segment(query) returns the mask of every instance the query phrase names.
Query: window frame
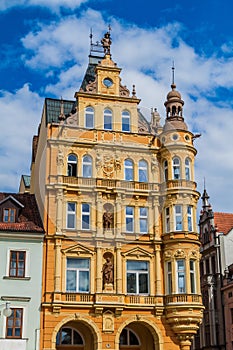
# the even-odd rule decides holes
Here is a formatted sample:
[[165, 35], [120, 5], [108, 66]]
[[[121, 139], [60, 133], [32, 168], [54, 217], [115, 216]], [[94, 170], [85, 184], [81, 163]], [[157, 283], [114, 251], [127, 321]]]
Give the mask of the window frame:
[[[77, 207], [76, 202], [67, 202], [66, 220], [66, 228], [69, 229], [76, 229], [76, 215], [77, 209], [76, 209]], [[69, 226], [69, 218], [73, 218], [72, 223], [73, 221], [73, 226]], [[74, 210], [69, 210], [69, 205], [74, 205]]]
[[[75, 346], [79, 346], [83, 347], [85, 345], [83, 336], [82, 335], [78, 330], [73, 327], [65, 326], [65, 325], [61, 327], [57, 333], [56, 338], [56, 347], [57, 345], [60, 349], [60, 346], [68, 346], [69, 349], [70, 345], [72, 349], [74, 345]], [[70, 329], [71, 331], [71, 343], [62, 343], [62, 335], [63, 329]], [[74, 335], [75, 331], [79, 335], [82, 341], [82, 343], [74, 343]]]
[[91, 156], [87, 154], [82, 157], [82, 177], [87, 178], [92, 178], [93, 166], [93, 161]]
[[[111, 109], [109, 108], [105, 108], [104, 111], [104, 130], [111, 130], [109, 131], [113, 130], [113, 114]], [[109, 117], [109, 121], [108, 119]]]
[[[6, 330], [5, 335], [6, 339], [22, 339], [23, 329], [23, 316], [24, 310], [23, 308], [19, 308], [11, 307], [12, 312], [10, 316], [8, 317], [6, 317]], [[15, 335], [16, 331], [16, 329], [20, 329], [20, 334], [17, 336]], [[13, 317], [13, 322], [12, 327], [8, 326]], [[11, 329], [12, 329], [12, 335], [8, 335], [8, 330]], [[20, 317], [16, 317], [16, 315], [19, 310], [21, 314]], [[20, 320], [20, 327], [16, 326], [18, 320]]]
[[[4, 207], [3, 210], [3, 219], [2, 221], [6, 223], [15, 223], [16, 217], [16, 209], [14, 208], [8, 207]], [[4, 213], [8, 212], [7, 213], [7, 214]]]
[[[139, 159], [138, 166], [138, 181], [141, 182], [147, 183], [148, 181], [148, 164], [146, 160], [142, 159], [140, 161]], [[141, 164], [143, 163], [144, 165]]]
[[124, 160], [124, 180], [127, 181], [134, 181], [134, 163], [132, 159], [128, 158]]
[[[90, 276], [90, 264], [91, 266], [90, 258], [85, 258], [87, 257], [82, 258], [76, 257], [68, 257], [70, 256], [66, 257], [66, 292], [69, 293], [90, 293], [90, 283], [91, 281]], [[76, 278], [75, 290], [68, 289], [68, 271], [72, 271], [75, 272], [75, 280]], [[76, 260], [76, 262], [83, 260], [86, 260], [84, 261], [88, 262], [88, 267], [82, 267], [78, 266], [74, 267], [69, 267], [68, 269], [68, 260], [72, 260]], [[82, 272], [88, 272], [88, 280], [87, 278], [88, 285], [88, 289], [86, 290], [81, 290], [80, 287], [80, 282], [82, 279], [82, 275], [81, 277]]]
[[[77, 177], [78, 160], [77, 156], [75, 154], [71, 153], [67, 156], [67, 176], [72, 177]], [[73, 157], [76, 159], [74, 160], [69, 160], [69, 157]]]
[[191, 232], [193, 231], [193, 206], [189, 205], [187, 207], [187, 217], [188, 231]]
[[[134, 232], [135, 216], [135, 208], [132, 206], [126, 206], [125, 209], [125, 218], [126, 232], [130, 232], [130, 233]], [[132, 208], [132, 213], [127, 212], [127, 210], [131, 210]], [[132, 226], [132, 229], [128, 229], [130, 225], [131, 228]]]
[[164, 181], [167, 182], [168, 180], [168, 161], [166, 160], [165, 159], [163, 164], [164, 172]]
[[168, 295], [172, 294], [172, 279], [173, 281], [172, 274], [172, 263], [171, 261], [167, 261], [166, 264], [167, 279], [166, 277], [167, 284], [166, 289]]
[[[85, 128], [89, 129], [93, 129], [94, 127], [94, 108], [90, 106], [89, 106], [85, 108]], [[89, 122], [91, 122], [89, 126], [88, 123], [88, 118], [90, 119]]]
[[[26, 274], [26, 250], [10, 250], [9, 253], [9, 265], [8, 276], [12, 278], [25, 278]], [[12, 274], [10, 271], [14, 269], [11, 267], [13, 259], [12, 258], [12, 254], [15, 253], [16, 253], [16, 266], [14, 270], [16, 270], [16, 274]], [[19, 268], [18, 266], [22, 260], [23, 262], [23, 268]], [[23, 275], [18, 274], [19, 270], [23, 270]], [[22, 254], [23, 254], [23, 259], [19, 259], [19, 255]]]
[[[181, 178], [181, 163], [180, 158], [176, 156], [176, 157], [173, 158], [172, 161], [173, 176], [173, 180], [180, 180]], [[176, 162], [177, 160], [177, 164]]]
[[[147, 234], [148, 232], [148, 208], [146, 207], [141, 207], [137, 208], [139, 209], [139, 232], [142, 234]], [[146, 222], [146, 229], [144, 232], [142, 229], [143, 223]], [[142, 209], [143, 210], [146, 210], [146, 215], [141, 214]]]
[[[81, 228], [82, 230], [86, 230], [86, 231], [90, 230], [91, 222], [91, 205], [88, 203], [81, 203]], [[88, 211], [86, 211], [84, 210], [84, 206], [88, 206]], [[85, 219], [87, 216], [88, 220], [88, 221], [83, 220], [85, 216]], [[87, 227], [84, 226], [88, 225], [87, 226]]]
[[[183, 230], [183, 226], [182, 211], [183, 210], [182, 205], [178, 204], [176, 205], [174, 205], [174, 231], [181, 231]], [[181, 209], [180, 212], [177, 212], [178, 207], [179, 208]], [[180, 229], [179, 227], [180, 225]]]
[[165, 232], [168, 233], [169, 233], [171, 228], [170, 213], [170, 207], [166, 207], [165, 210]]
[[130, 117], [130, 112], [126, 111], [128, 110], [123, 110], [125, 111], [122, 111], [121, 115], [122, 119], [122, 131], [125, 132], [130, 132], [130, 121], [131, 115]]
[[188, 156], [185, 160], [185, 179], [188, 181], [192, 180], [191, 179], [191, 161], [189, 157]]
[[[138, 295], [149, 295], [150, 289], [150, 263], [149, 261], [141, 260], [131, 260], [131, 259], [126, 261], [126, 290], [127, 294]], [[131, 262], [140, 263], [145, 263], [148, 269], [144, 270], [129, 269], [127, 264]], [[135, 292], [129, 291], [128, 292], [128, 287], [130, 286], [128, 283], [129, 274], [132, 275], [134, 274], [135, 276]], [[140, 276], [143, 276], [141, 275], [146, 275], [147, 277], [146, 281], [147, 287], [147, 291], [145, 292], [140, 292]]]
[[[176, 271], [177, 291], [178, 294], [185, 294], [186, 292], [186, 274], [185, 263], [185, 259], [177, 259], [176, 262]], [[182, 268], [179, 268], [179, 263], [182, 262]], [[182, 280], [182, 284], [181, 282]]]
[[[194, 259], [190, 259], [189, 261], [190, 277], [190, 290], [191, 294], [195, 294], [196, 292], [196, 270], [195, 272], [196, 268], [196, 261]], [[192, 267], [190, 266], [193, 265]]]

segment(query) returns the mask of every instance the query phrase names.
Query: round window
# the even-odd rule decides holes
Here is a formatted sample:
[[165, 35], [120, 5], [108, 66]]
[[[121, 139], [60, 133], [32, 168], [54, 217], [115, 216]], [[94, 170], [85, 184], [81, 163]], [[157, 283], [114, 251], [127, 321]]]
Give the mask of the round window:
[[105, 78], [103, 81], [103, 83], [105, 86], [109, 88], [110, 87], [113, 85], [113, 81], [109, 78]]

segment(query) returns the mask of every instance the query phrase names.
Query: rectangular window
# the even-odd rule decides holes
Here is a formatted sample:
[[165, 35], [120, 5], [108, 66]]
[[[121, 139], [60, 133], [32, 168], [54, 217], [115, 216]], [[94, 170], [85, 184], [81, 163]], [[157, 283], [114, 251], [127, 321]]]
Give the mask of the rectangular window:
[[184, 293], [186, 292], [185, 279], [185, 260], [183, 259], [179, 259], [181, 260], [177, 260], [177, 285], [178, 289], [177, 292], [180, 293]]
[[126, 231], [129, 232], [133, 232], [134, 230], [134, 207], [128, 206], [126, 208], [126, 216], [125, 214], [126, 222]]
[[86, 203], [83, 203], [82, 206], [82, 229], [85, 230], [89, 230], [90, 228], [90, 205]]
[[16, 210], [12, 208], [4, 208], [3, 211], [3, 222], [15, 222], [15, 216]]
[[188, 227], [188, 231], [193, 231], [193, 221], [192, 210], [192, 206], [188, 206], [187, 209], [187, 213]]
[[167, 208], [165, 208], [165, 228], [166, 232], [170, 232], [170, 211], [169, 207]]
[[167, 294], [172, 294], [172, 266], [171, 262], [167, 262]]
[[9, 276], [12, 277], [17, 277], [21, 278], [25, 277], [25, 270], [26, 252], [24, 251], [10, 251], [10, 259], [9, 272]]
[[12, 312], [11, 316], [7, 317], [6, 318], [6, 338], [22, 338], [22, 329], [23, 313], [23, 309], [21, 308], [11, 308]]
[[149, 271], [148, 262], [144, 261], [127, 261], [127, 293], [134, 294], [148, 294], [149, 292]]
[[180, 205], [175, 205], [175, 231], [181, 231], [183, 229], [182, 224], [182, 206]]
[[66, 281], [66, 291], [69, 292], [89, 292], [89, 284], [90, 286], [89, 279], [90, 281], [89, 272], [89, 259], [75, 258], [67, 258], [67, 262]]
[[140, 233], [148, 233], [148, 208], [142, 207], [141, 207], [139, 209], [139, 217], [140, 229]]
[[190, 260], [190, 281], [191, 289], [191, 293], [196, 293], [195, 275], [195, 262], [194, 260]]
[[75, 229], [76, 225], [76, 203], [72, 202], [68, 202], [67, 205], [67, 228], [74, 229]]

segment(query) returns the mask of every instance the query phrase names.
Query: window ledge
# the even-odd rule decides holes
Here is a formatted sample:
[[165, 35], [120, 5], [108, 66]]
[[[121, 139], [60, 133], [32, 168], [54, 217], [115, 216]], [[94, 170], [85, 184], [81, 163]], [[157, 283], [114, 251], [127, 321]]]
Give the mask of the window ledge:
[[21, 280], [28, 281], [32, 278], [30, 277], [21, 277], [7, 276], [3, 276], [3, 279], [10, 280]]

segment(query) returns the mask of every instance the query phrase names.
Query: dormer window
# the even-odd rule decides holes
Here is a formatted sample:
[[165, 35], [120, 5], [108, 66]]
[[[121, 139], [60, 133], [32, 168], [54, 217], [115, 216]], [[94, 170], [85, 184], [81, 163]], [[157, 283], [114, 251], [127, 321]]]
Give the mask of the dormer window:
[[9, 222], [13, 223], [15, 222], [15, 218], [16, 210], [12, 208], [4, 208], [3, 211], [3, 222]]

